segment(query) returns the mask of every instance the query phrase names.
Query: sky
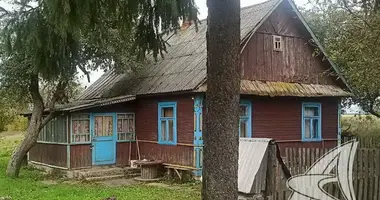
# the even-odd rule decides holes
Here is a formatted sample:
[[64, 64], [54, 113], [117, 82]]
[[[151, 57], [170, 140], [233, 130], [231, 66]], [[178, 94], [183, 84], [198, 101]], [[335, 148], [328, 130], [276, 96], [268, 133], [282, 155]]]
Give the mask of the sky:
[[[86, 86], [86, 87], [90, 85], [100, 77], [103, 73], [102, 71], [92, 71], [90, 75], [91, 78], [90, 83], [88, 82], [86, 77], [82, 77], [83, 75], [84, 74], [80, 73], [80, 81], [82, 85]], [[199, 19], [203, 19], [207, 17], [207, 11], [206, 0], [195, 0], [195, 2], [196, 4], [199, 9]], [[267, 0], [241, 0], [241, 7], [244, 7], [259, 3], [266, 1]], [[307, 4], [308, 0], [294, 0], [297, 6], [304, 6]], [[1, 2], [0, 4], [1, 6]]]

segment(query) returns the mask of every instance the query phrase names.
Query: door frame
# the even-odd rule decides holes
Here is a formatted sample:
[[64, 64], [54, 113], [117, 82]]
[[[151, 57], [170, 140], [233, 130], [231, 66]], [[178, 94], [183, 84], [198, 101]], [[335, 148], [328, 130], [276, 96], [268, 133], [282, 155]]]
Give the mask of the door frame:
[[[117, 134], [117, 114], [115, 113], [91, 113], [90, 116], [90, 127], [92, 152], [92, 165], [109, 165], [116, 164], [116, 158]], [[100, 163], [96, 163], [96, 159], [95, 161], [96, 156], [95, 152], [96, 147], [95, 136], [95, 117], [97, 116], [112, 116], [113, 126], [113, 130], [112, 141], [114, 145], [114, 148], [112, 149], [114, 153], [113, 160], [110, 162]]]

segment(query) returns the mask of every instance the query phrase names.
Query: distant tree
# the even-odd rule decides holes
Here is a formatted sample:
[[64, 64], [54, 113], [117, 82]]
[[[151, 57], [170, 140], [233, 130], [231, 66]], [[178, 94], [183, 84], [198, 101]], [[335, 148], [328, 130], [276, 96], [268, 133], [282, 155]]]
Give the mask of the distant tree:
[[304, 16], [317, 36], [323, 43], [328, 52], [328, 54], [333, 60], [342, 70], [344, 75], [347, 79], [355, 95], [355, 97], [345, 102], [349, 104], [359, 104], [362, 109], [380, 118], [380, 81], [379, 77], [380, 71], [380, 0], [370, 1], [340, 0], [336, 1], [320, 1], [316, 0], [311, 2], [312, 8], [303, 10]]
[[[27, 132], [23, 140], [14, 151], [8, 164], [7, 176], [18, 176], [23, 156], [35, 145], [40, 130], [58, 114], [55, 108], [55, 103], [64, 103], [68, 98], [68, 89], [71, 83], [75, 83], [74, 78], [79, 69], [89, 78], [89, 70], [93, 69], [114, 67], [118, 68], [131, 66], [136, 59], [143, 59], [146, 53], [151, 53], [154, 59], [165, 50], [165, 43], [162, 39], [160, 29], [163, 33], [179, 27], [178, 19], [185, 19], [196, 20], [196, 11], [193, 0], [161, 1], [144, 1], [86, 0], [77, 1], [65, 0], [12, 0], [16, 10], [0, 9], [2, 32], [0, 40], [0, 61], [0, 85], [19, 99], [30, 99], [33, 105], [32, 111]], [[44, 100], [41, 94], [41, 85], [49, 85], [52, 89], [48, 99]]]

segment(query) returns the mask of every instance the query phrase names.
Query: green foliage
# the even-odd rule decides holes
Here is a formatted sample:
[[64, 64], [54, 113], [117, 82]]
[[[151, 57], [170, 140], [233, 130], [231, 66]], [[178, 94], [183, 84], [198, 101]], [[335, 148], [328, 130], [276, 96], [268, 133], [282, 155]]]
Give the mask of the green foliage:
[[380, 79], [378, 78], [380, 74], [380, 57], [377, 52], [380, 52], [380, 17], [379, 8], [380, 0], [370, 1], [341, 0], [335, 1], [321, 1], [315, 0], [312, 9], [304, 9], [303, 13], [306, 19], [327, 50], [329, 55], [333, 60], [341, 69], [356, 97], [347, 103], [357, 103], [366, 111], [380, 118], [380, 103], [379, 99], [380, 93]]
[[8, 123], [5, 127], [5, 131], [26, 131], [27, 129], [28, 123], [28, 119], [25, 117], [18, 115], [16, 115], [11, 122]]
[[51, 178], [42, 175], [41, 172], [32, 168], [28, 167], [23, 170], [22, 171], [19, 179], [15, 179], [6, 177], [5, 174], [6, 165], [10, 154], [20, 138], [12, 135], [8, 137], [1, 139], [1, 132], [0, 135], [0, 196], [8, 196], [13, 199], [28, 200], [50, 200], [54, 199], [67, 200], [77, 199], [86, 200], [96, 200], [114, 196], [119, 200], [128, 200], [132, 199], [141, 200], [154, 200], [158, 199], [173, 200], [181, 199], [194, 200], [200, 200], [200, 188], [195, 186], [185, 185], [186, 186], [177, 185], [173, 187], [155, 187], [142, 184], [117, 187], [107, 187], [97, 184], [89, 184], [79, 183], [75, 184], [63, 183], [58, 183], [55, 185], [46, 185], [40, 182], [42, 179]]
[[341, 119], [341, 122], [342, 130], [344, 134], [350, 134], [360, 136], [380, 136], [380, 120], [376, 117], [372, 115], [343, 115]]

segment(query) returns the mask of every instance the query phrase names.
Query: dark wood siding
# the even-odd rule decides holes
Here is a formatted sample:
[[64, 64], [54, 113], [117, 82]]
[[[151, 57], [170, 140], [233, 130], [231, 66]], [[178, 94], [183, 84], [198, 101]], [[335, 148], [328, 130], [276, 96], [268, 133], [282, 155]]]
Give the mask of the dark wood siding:
[[[147, 98], [140, 99], [137, 103], [136, 112], [136, 135], [139, 141], [140, 150], [142, 159], [146, 158], [151, 159], [161, 159], [168, 163], [175, 164], [193, 166], [193, 135], [194, 137], [193, 101], [192, 96], [175, 96], [157, 97], [153, 99]], [[175, 146], [157, 144], [158, 132], [158, 101], [173, 101], [177, 102], [177, 145]]]
[[175, 146], [161, 145], [154, 143], [142, 142], [138, 145], [140, 145], [141, 153], [141, 158], [144, 159], [162, 160], [166, 163], [175, 164], [185, 166], [194, 166], [193, 153], [194, 155], [194, 147], [190, 146], [181, 146], [179, 145]]
[[51, 144], [37, 143], [29, 152], [29, 160], [32, 161], [43, 163], [56, 166], [63, 167], [67, 167], [67, 147], [66, 145], [56, 144]]
[[[313, 56], [314, 47], [308, 43], [311, 37], [305, 30], [293, 13], [282, 8], [286, 5], [282, 4], [270, 16], [256, 32], [248, 42], [242, 53], [242, 78], [246, 80], [261, 80], [274, 81], [323, 84], [328, 84], [332, 85], [336, 83], [328, 71], [331, 68], [326, 60], [324, 62], [320, 56], [317, 57]], [[283, 45], [282, 51], [273, 51], [273, 40], [272, 35], [282, 35]]]
[[[278, 141], [281, 147], [289, 146], [290, 147], [323, 147], [324, 145], [328, 145], [328, 147], [335, 146], [338, 132], [338, 107], [339, 99], [335, 98], [303, 98], [257, 98], [252, 98], [252, 136], [260, 138], [272, 138]], [[302, 112], [302, 102], [320, 102], [322, 107], [322, 134], [323, 142], [302, 142], [301, 124]]]
[[92, 163], [92, 154], [91, 145], [89, 144], [83, 144], [81, 145], [71, 145], [70, 148], [70, 162], [71, 168], [75, 169], [76, 168], [84, 168], [91, 167]]
[[[137, 158], [137, 154], [136, 143], [134, 142], [128, 143], [130, 142], [119, 142], [117, 143], [116, 154], [116, 165], [119, 166], [126, 166], [130, 165], [130, 161], [129, 159], [131, 155], [131, 160], [136, 160]], [[131, 148], [131, 154], [130, 151], [130, 146]]]

